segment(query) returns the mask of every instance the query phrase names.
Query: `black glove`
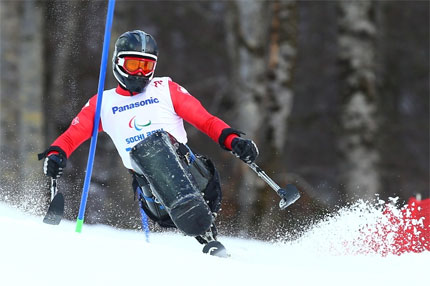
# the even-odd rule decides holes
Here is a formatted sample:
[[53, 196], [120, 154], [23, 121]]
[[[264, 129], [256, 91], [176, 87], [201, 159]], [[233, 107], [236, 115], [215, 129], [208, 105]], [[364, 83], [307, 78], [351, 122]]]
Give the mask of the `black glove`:
[[45, 158], [43, 169], [45, 175], [55, 178], [57, 178], [61, 177], [64, 168], [66, 167], [67, 159], [63, 154], [59, 153], [60, 154], [52, 154]]
[[259, 153], [258, 149], [256, 145], [252, 140], [244, 139], [240, 137], [235, 137], [237, 138], [234, 138], [231, 144], [232, 148], [232, 153], [242, 160], [243, 161], [248, 164], [253, 163], [257, 157]]

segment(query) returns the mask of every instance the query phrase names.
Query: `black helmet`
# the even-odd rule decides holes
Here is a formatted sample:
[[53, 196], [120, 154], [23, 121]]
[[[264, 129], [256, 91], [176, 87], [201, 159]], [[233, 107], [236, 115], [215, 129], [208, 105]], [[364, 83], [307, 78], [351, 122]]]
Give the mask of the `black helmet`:
[[[131, 31], [122, 34], [115, 43], [115, 50], [113, 54], [113, 74], [122, 87], [132, 92], [142, 92], [144, 88], [148, 85], [149, 81], [153, 78], [158, 54], [158, 48], [155, 40], [151, 35], [139, 30]], [[150, 70], [142, 75], [134, 75], [127, 71], [124, 65], [124, 58], [141, 59], [147, 60], [150, 64]]]

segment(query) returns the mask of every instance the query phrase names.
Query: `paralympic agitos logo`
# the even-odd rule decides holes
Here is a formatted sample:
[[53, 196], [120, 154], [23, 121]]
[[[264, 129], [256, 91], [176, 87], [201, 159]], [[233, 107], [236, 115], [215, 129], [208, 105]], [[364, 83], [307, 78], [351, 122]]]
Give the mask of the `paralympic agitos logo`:
[[133, 128], [138, 131], [141, 131], [143, 128], [148, 126], [151, 125], [151, 120], [147, 120], [149, 121], [143, 124], [139, 124], [136, 120], [135, 117], [137, 116], [133, 116], [129, 122], [129, 128]]

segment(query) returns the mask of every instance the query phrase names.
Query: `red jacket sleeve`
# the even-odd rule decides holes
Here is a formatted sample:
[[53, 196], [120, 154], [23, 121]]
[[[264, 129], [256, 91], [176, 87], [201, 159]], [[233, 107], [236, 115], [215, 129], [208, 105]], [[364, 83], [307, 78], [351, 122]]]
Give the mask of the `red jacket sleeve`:
[[[91, 137], [94, 123], [95, 109], [96, 111], [97, 94], [91, 98], [74, 119], [73, 119], [69, 128], [54, 141], [51, 146], [57, 146], [64, 150], [68, 158], [72, 153], [73, 151], [85, 141]], [[99, 128], [99, 132], [102, 131], [102, 126], [100, 122]]]
[[[218, 143], [219, 138], [223, 129], [231, 127], [225, 123], [225, 122], [209, 113], [196, 98], [191, 95], [182, 87], [173, 81], [169, 81], [169, 88], [174, 108], [177, 114], [186, 121], [191, 124], [199, 130], [206, 134], [216, 142]], [[224, 140], [224, 146], [231, 150], [231, 143], [234, 138], [239, 136], [235, 134], [231, 134]]]

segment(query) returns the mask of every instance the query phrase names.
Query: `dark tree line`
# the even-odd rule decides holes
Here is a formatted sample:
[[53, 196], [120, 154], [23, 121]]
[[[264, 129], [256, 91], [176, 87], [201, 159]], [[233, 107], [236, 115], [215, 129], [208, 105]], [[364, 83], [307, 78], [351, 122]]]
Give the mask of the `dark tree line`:
[[[123, 1], [117, 0], [110, 49], [112, 54], [114, 40], [126, 30], [141, 29], [154, 35], [159, 45], [160, 53], [156, 76], [169, 76], [197, 97], [210, 112], [219, 116], [233, 127], [242, 130], [259, 145], [261, 154], [258, 162], [279, 185], [295, 183], [302, 192], [302, 198], [286, 212], [277, 209], [278, 197], [251, 170], [190, 125], [186, 125], [191, 147], [213, 159], [220, 170], [224, 192], [224, 200], [220, 218], [221, 230], [264, 238], [285, 229], [291, 230], [357, 198], [374, 199], [376, 193], [383, 199], [399, 195], [401, 202], [416, 194], [429, 197], [429, 1]], [[36, 156], [67, 128], [74, 116], [96, 91], [99, 71], [107, 1], [2, 1], [0, 5], [1, 25], [1, 88], [0, 109], [1, 199], [37, 212], [42, 211], [46, 181]], [[112, 143], [105, 134], [100, 133], [85, 222], [106, 224], [127, 228], [139, 228], [139, 212], [133, 198], [130, 176], [123, 167]], [[71, 157], [60, 185], [66, 196], [67, 218], [74, 220], [78, 211], [89, 145], [86, 141]], [[106, 88], [113, 88], [116, 84], [108, 65]]]

